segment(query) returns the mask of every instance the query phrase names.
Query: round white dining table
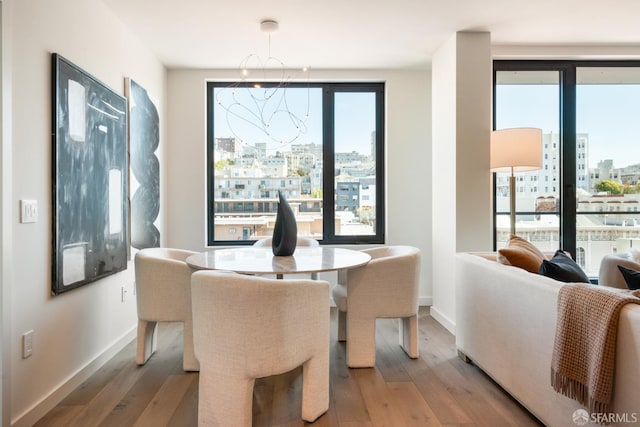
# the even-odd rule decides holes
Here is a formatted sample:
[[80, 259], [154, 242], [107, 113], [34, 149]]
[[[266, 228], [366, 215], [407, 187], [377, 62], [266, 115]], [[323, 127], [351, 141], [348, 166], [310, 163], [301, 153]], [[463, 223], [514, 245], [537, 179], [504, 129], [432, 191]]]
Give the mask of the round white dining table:
[[252, 247], [225, 248], [198, 253], [187, 258], [186, 263], [192, 268], [198, 270], [205, 269], [224, 270], [244, 274], [275, 274], [277, 278], [283, 278], [283, 274], [311, 274], [315, 277], [317, 273], [321, 272], [345, 269], [357, 267], [367, 264], [371, 259], [370, 255], [360, 251], [341, 248], [325, 247], [298, 247], [292, 256], [274, 256], [271, 247]]

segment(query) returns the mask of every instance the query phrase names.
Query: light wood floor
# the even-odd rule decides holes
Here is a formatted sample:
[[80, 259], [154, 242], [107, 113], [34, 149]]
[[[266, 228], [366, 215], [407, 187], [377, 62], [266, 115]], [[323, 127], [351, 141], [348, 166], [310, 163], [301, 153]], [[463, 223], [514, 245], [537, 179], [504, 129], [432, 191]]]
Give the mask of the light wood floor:
[[[405, 426], [538, 426], [542, 425], [480, 370], [458, 358], [453, 336], [429, 316], [427, 308], [420, 314], [420, 359], [410, 360], [397, 343], [397, 324], [395, 320], [377, 320], [377, 367], [369, 369], [347, 369], [345, 362], [345, 345], [336, 341], [336, 309], [332, 313], [332, 325], [330, 375], [330, 409], [312, 425], [350, 427]], [[188, 427], [197, 425], [198, 373], [184, 373], [181, 368], [182, 328], [180, 324], [160, 324], [158, 352], [142, 367], [135, 365], [135, 341], [129, 344], [109, 362], [38, 422], [36, 426], [63, 426], [68, 427], [111, 426]], [[253, 426], [301, 426], [301, 370], [297, 369], [281, 375], [257, 380], [254, 389]]]

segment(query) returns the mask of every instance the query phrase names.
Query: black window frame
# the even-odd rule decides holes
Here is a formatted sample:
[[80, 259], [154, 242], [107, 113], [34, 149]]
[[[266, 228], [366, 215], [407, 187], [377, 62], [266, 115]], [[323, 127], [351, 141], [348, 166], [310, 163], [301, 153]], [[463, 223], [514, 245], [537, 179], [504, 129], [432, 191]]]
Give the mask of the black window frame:
[[[501, 71], [559, 71], [559, 127], [560, 132], [559, 143], [560, 167], [559, 208], [557, 213], [560, 219], [559, 242], [559, 248], [572, 254], [577, 254], [577, 232], [576, 228], [577, 214], [590, 214], [590, 212], [577, 212], [576, 193], [576, 180], [577, 126], [576, 122], [577, 106], [577, 69], [591, 67], [640, 67], [640, 61], [636, 60], [493, 60], [493, 120], [492, 129], [496, 130], [496, 97], [497, 73]], [[493, 173], [493, 249], [497, 251], [497, 229], [496, 225], [497, 215], [508, 214], [510, 212], [497, 212], [496, 181], [496, 173]], [[518, 212], [519, 215], [536, 214], [529, 212]]]
[[[307, 82], [303, 83], [287, 83], [290, 88], [322, 88], [323, 166], [323, 238], [319, 240], [319, 244], [384, 244], [386, 227], [385, 194], [385, 82]], [[376, 110], [375, 149], [376, 195], [376, 218], [375, 235], [336, 235], [335, 224], [335, 144], [334, 109], [335, 93], [349, 93], [350, 92], [374, 93]], [[207, 246], [234, 246], [251, 245], [255, 242], [251, 240], [215, 240], [215, 227], [214, 223], [215, 211], [215, 172], [212, 166], [214, 162], [215, 133], [213, 116], [215, 105], [214, 88], [229, 86], [230, 82], [206, 81], [206, 138], [207, 142], [206, 161], [206, 194], [207, 216], [206, 220]], [[274, 87], [278, 83], [259, 82], [262, 87]], [[252, 86], [258, 82], [244, 82], [243, 85]]]

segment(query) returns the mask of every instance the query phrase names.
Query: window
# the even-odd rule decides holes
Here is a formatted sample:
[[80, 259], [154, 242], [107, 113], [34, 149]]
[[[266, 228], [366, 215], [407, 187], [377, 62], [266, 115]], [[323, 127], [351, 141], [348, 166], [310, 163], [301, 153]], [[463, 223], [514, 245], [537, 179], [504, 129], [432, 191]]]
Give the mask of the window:
[[[286, 89], [286, 102], [289, 107], [301, 106], [310, 113], [298, 124], [304, 131], [296, 138], [272, 136], [283, 131], [284, 127], [276, 122], [277, 115], [263, 114], [263, 122], [269, 121], [268, 134], [256, 133], [252, 124], [238, 113], [230, 113], [218, 104], [223, 96], [241, 98], [240, 91], [232, 93], [227, 82], [207, 82], [207, 245], [252, 244], [255, 240], [272, 235], [277, 208], [278, 191], [283, 193], [296, 213], [298, 235], [317, 239], [324, 243], [384, 243], [384, 83], [290, 83]], [[250, 97], [265, 99], [266, 90], [273, 90], [274, 84], [245, 83]], [[229, 185], [229, 179], [240, 175], [243, 181]], [[243, 230], [242, 234], [228, 232], [230, 227]]]
[[576, 251], [576, 260], [577, 264], [581, 266], [584, 269], [586, 267], [585, 262], [585, 249], [581, 247], [578, 247]]
[[[544, 251], [553, 251], [559, 247], [573, 254], [589, 276], [597, 276], [601, 258], [608, 254], [626, 251], [640, 236], [640, 217], [637, 210], [623, 208], [640, 202], [640, 188], [637, 184], [640, 173], [640, 153], [632, 136], [640, 133], [640, 61], [494, 61], [494, 129], [521, 126], [538, 127], [543, 130], [543, 159], [553, 158], [550, 169], [545, 160], [544, 169], [527, 174], [545, 175], [544, 182], [553, 181], [554, 187], [544, 187], [545, 193], [526, 195], [517, 194], [516, 231]], [[495, 185], [495, 247], [501, 247], [509, 236], [508, 195]], [[555, 198], [558, 202], [551, 203], [548, 196]]]

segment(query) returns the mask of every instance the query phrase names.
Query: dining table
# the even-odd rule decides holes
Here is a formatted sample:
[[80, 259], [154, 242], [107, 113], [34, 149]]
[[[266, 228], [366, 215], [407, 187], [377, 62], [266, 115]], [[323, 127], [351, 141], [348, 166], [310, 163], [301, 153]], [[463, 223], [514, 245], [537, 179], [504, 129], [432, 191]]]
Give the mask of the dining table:
[[186, 263], [195, 270], [201, 270], [205, 269], [230, 271], [242, 274], [260, 275], [267, 274], [275, 274], [277, 279], [282, 279], [285, 274], [311, 274], [312, 278], [317, 278], [317, 273], [353, 268], [365, 265], [372, 259], [370, 255], [360, 251], [348, 249], [322, 246], [316, 247], [298, 247], [291, 256], [275, 256], [271, 247], [252, 247], [222, 248], [203, 252], [192, 255], [186, 259]]

